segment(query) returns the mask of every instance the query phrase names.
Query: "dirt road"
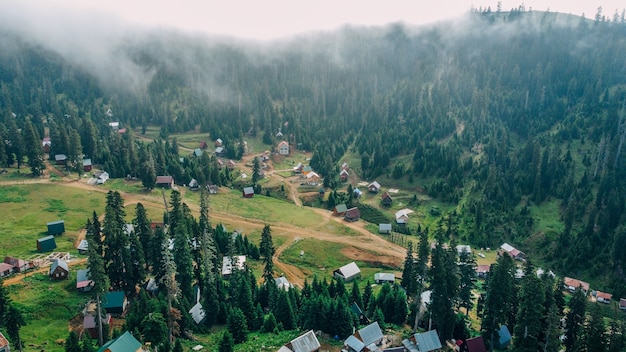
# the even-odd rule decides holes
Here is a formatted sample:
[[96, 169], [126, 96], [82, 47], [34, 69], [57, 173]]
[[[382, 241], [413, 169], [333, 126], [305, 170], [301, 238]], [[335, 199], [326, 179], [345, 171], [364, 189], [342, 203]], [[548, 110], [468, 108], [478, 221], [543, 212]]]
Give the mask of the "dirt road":
[[[282, 272], [293, 285], [301, 286], [307, 276], [301, 269], [282, 261], [282, 253], [300, 239], [313, 239], [346, 245], [342, 254], [351, 259], [394, 268], [399, 268], [404, 259], [406, 252], [404, 248], [389, 242], [365, 229], [364, 224], [360, 221], [352, 223], [346, 222], [341, 218], [334, 217], [331, 212], [323, 209], [304, 207], [322, 216], [324, 220], [313, 228], [304, 228], [281, 222], [270, 222], [274, 238], [284, 238], [283, 244], [277, 248], [274, 257], [274, 261], [277, 271]], [[243, 228], [250, 230], [260, 231], [267, 222], [212, 210], [210, 214], [213, 223], [220, 222], [227, 223], [237, 228]], [[120, 192], [126, 206], [140, 202], [156, 207], [164, 207], [160, 194], [133, 194]], [[54, 182], [60, 186], [80, 188], [92, 192], [108, 193], [107, 189], [96, 186], [89, 185], [83, 180], [72, 179], [65, 177], [59, 182]], [[329, 221], [334, 221], [340, 226], [346, 226], [354, 231], [357, 235], [343, 236], [322, 231]], [[288, 187], [291, 197], [297, 206], [302, 206], [297, 189], [297, 185], [274, 173], [273, 177], [283, 180]], [[0, 182], [2, 184], [47, 183], [51, 182], [49, 178], [40, 178], [32, 180]], [[193, 212], [199, 212], [199, 206], [192, 204], [187, 204]], [[78, 235], [76, 243], [83, 239], [85, 234], [83, 229]], [[18, 280], [24, 275], [18, 275], [13, 279]]]

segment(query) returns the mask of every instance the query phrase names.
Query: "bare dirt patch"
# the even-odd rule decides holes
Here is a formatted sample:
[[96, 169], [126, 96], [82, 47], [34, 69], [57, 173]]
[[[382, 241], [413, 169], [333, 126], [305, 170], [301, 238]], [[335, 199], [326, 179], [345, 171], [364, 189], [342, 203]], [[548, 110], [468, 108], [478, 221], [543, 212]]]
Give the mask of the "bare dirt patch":
[[339, 252], [342, 254], [351, 259], [356, 260], [367, 263], [368, 265], [376, 267], [383, 267], [391, 269], [398, 269], [403, 261], [397, 257], [393, 257], [380, 255], [372, 253], [362, 249], [351, 246], [349, 247], [345, 247]]

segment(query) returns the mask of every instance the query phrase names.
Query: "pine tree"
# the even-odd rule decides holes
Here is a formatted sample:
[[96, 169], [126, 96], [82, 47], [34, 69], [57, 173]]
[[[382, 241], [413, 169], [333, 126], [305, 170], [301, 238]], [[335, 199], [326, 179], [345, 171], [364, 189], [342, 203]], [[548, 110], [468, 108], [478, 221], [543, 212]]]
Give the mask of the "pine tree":
[[278, 296], [277, 298], [276, 309], [273, 310], [275, 316], [278, 323], [282, 324], [285, 330], [291, 330], [296, 328], [296, 321], [297, 323], [294, 307], [287, 292], [282, 290], [277, 290], [276, 292]]
[[350, 297], [350, 302], [356, 303], [362, 310], [364, 306], [363, 303], [363, 299], [357, 281], [353, 281], [352, 286]]
[[25, 149], [25, 153], [28, 159], [31, 170], [31, 174], [34, 176], [40, 176], [44, 168], [44, 154], [42, 144], [40, 139], [35, 129], [30, 120], [27, 120], [25, 127], [24, 143]]
[[78, 337], [78, 335], [72, 329], [69, 334], [68, 338], [65, 341], [64, 347], [65, 351], [66, 352], [82, 352], [82, 350]]
[[107, 204], [105, 210], [105, 216], [103, 224], [104, 248], [104, 258], [107, 274], [113, 287], [119, 289], [126, 289], [125, 264], [129, 258], [126, 249], [129, 243], [129, 237], [124, 233], [125, 215], [123, 201], [119, 192], [109, 191], [107, 195]]
[[66, 164], [68, 168], [78, 172], [80, 177], [81, 173], [82, 175], [83, 169], [82, 161], [83, 155], [81, 141], [80, 137], [78, 133], [74, 128], [70, 131], [69, 147]]
[[141, 249], [143, 255], [144, 269], [147, 269], [150, 262], [148, 253], [149, 249], [149, 245], [150, 241], [153, 236], [152, 230], [150, 224], [150, 220], [147, 215], [147, 212], [145, 208], [142, 203], [138, 203], [135, 208], [135, 217], [133, 221], [134, 225], [134, 229], [135, 233], [138, 238]]
[[247, 340], [248, 329], [246, 319], [244, 313], [238, 308], [235, 307], [230, 309], [227, 321], [227, 329], [232, 335], [235, 344], [241, 343]]
[[227, 330], [226, 329], [223, 333], [222, 338], [220, 341], [219, 346], [219, 352], [233, 352], [234, 350], [234, 340], [232, 334]]
[[168, 314], [167, 319], [169, 342], [173, 341], [173, 336], [176, 330], [178, 330], [178, 323], [176, 313], [173, 307], [173, 302], [177, 300], [177, 298], [180, 294], [180, 289], [176, 277], [177, 268], [172, 255], [166, 242], [162, 244], [162, 250], [163, 275], [160, 280], [160, 282], [165, 289], [168, 305], [167, 310]]
[[576, 341], [580, 340], [582, 341], [584, 321], [585, 323], [586, 304], [587, 298], [585, 293], [578, 287], [573, 294], [569, 302], [569, 310], [566, 316], [565, 340], [564, 344], [567, 352], [576, 351]]
[[193, 280], [193, 265], [190, 246], [188, 236], [185, 225], [181, 221], [174, 229], [174, 247], [173, 252], [175, 264], [177, 269], [176, 280], [179, 284], [183, 297], [190, 299], [193, 297], [193, 290], [192, 286]]
[[452, 338], [456, 316], [454, 309], [455, 302], [458, 298], [458, 268], [456, 265], [456, 249], [452, 246], [452, 250], [443, 249], [443, 245], [440, 240], [433, 251], [430, 271], [431, 305], [432, 320], [436, 323], [439, 336], [442, 341]]
[[521, 286], [517, 298], [519, 303], [518, 308], [516, 322], [513, 333], [514, 349], [521, 352], [533, 352], [541, 349], [540, 336], [543, 332], [542, 327], [542, 321], [544, 310], [545, 290], [542, 285], [541, 279], [535, 275], [529, 262], [527, 264], [526, 275], [523, 277]]
[[253, 185], [256, 185], [257, 183], [261, 178], [260, 173], [261, 169], [259, 161], [257, 157], [255, 157], [254, 159], [253, 157], [252, 177], [252, 181]]
[[408, 295], [415, 295], [417, 292], [417, 281], [415, 275], [415, 259], [413, 255], [413, 246], [412, 241], [409, 241], [407, 247], [407, 253], [405, 258], [403, 271], [401, 285], [405, 288]]
[[[101, 295], [102, 295], [109, 290], [109, 278], [106, 273], [105, 264], [101, 252], [98, 251], [98, 247], [94, 238], [97, 236], [87, 237], [88, 245], [88, 262], [87, 266], [89, 271], [89, 279], [93, 281], [93, 286], [91, 292], [95, 293], [96, 297], [97, 317], [102, 317], [101, 304]], [[102, 324], [98, 323], [102, 319], [95, 319], [98, 324], [98, 337], [99, 335], [98, 343], [100, 347], [104, 343], [103, 338]]]
[[468, 251], [462, 251], [459, 257], [460, 280], [459, 297], [459, 303], [460, 307], [464, 307], [466, 310], [466, 316], [469, 316], [470, 311], [473, 306], [473, 297], [472, 292], [475, 288], [476, 272], [476, 260], [474, 255]]
[[260, 253], [263, 258], [264, 269], [263, 274], [264, 281], [266, 285], [270, 284], [274, 284], [273, 273], [273, 256], [275, 252], [275, 247], [274, 249], [271, 233], [271, 229], [269, 225], [265, 225], [262, 232], [261, 236], [261, 240], [259, 249]]
[[157, 347], [167, 342], [168, 328], [165, 317], [161, 313], [157, 312], [152, 312], [146, 315], [145, 315], [141, 322], [142, 331], [143, 335], [143, 340], [151, 342], [152, 346]]
[[364, 306], [360, 307], [364, 310], [366, 310], [368, 309], [368, 305], [371, 295], [372, 297], [373, 292], [370, 281], [368, 280], [366, 283], [363, 293], [362, 297], [362, 301], [364, 304]]
[[18, 351], [22, 351], [22, 342], [20, 334], [21, 329], [26, 323], [21, 312], [13, 303], [8, 305], [8, 308], [4, 315], [4, 322], [8, 336], [13, 345]]
[[586, 347], [586, 351], [591, 352], [606, 352], [607, 348], [606, 343], [607, 338], [606, 327], [604, 322], [604, 318], [598, 308], [599, 307], [593, 307], [589, 310], [590, 314], [584, 327], [584, 336]]
[[515, 292], [514, 264], [509, 255], [503, 255], [498, 258], [496, 263], [491, 265], [489, 278], [486, 283], [486, 291], [483, 310], [481, 329], [485, 342], [490, 350], [493, 350], [494, 343], [499, 339], [498, 332], [500, 325], [506, 324], [509, 316], [512, 312], [514, 308]]

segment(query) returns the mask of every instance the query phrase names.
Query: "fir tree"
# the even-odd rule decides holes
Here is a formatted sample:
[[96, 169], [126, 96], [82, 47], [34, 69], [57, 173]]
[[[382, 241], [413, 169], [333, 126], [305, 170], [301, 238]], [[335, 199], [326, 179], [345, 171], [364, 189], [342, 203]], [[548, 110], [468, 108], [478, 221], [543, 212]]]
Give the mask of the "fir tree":
[[417, 294], [417, 283], [415, 269], [415, 259], [413, 255], [413, 246], [412, 241], [409, 241], [407, 247], [407, 253], [405, 258], [403, 271], [401, 285], [405, 288], [408, 295], [413, 295]]
[[235, 341], [234, 343], [233, 335], [227, 330], [225, 330], [222, 335], [222, 337], [219, 344], [219, 352], [232, 352], [234, 351], [234, 347]]
[[578, 287], [573, 294], [569, 302], [569, 310], [566, 316], [565, 338], [564, 343], [567, 352], [576, 351], [576, 341], [580, 340], [582, 341], [586, 309], [586, 302], [587, 298], [585, 293]]
[[264, 281], [266, 285], [270, 284], [274, 284], [273, 273], [273, 257], [275, 250], [272, 239], [271, 233], [271, 229], [269, 225], [265, 225], [262, 232], [261, 236], [261, 240], [259, 249], [260, 253], [263, 258], [263, 262], [264, 266], [263, 275]]
[[82, 352], [82, 350], [79, 339], [78, 340], [78, 335], [72, 329], [69, 334], [68, 338], [65, 341], [64, 347], [65, 351], [66, 352]]
[[227, 329], [232, 335], [235, 344], [241, 343], [246, 341], [248, 332], [247, 322], [244, 313], [238, 308], [235, 307], [230, 309], [228, 316], [227, 323]]
[[543, 332], [542, 327], [542, 321], [544, 310], [545, 290], [542, 285], [541, 279], [535, 275], [529, 262], [527, 262], [526, 274], [523, 278], [519, 293], [517, 297], [519, 303], [515, 327], [513, 332], [514, 350], [522, 352], [533, 352], [541, 349], [540, 340], [540, 334]]
[[[96, 295], [96, 305], [97, 311], [96, 313], [97, 317], [102, 317], [101, 306], [101, 295], [108, 291], [110, 286], [109, 279], [106, 273], [105, 263], [94, 238], [97, 236], [87, 236], [88, 246], [88, 263], [87, 263], [89, 279], [93, 281], [93, 286], [91, 292]], [[102, 319], [96, 319], [98, 327], [98, 343], [100, 347], [104, 342], [103, 337], [102, 324], [98, 323]]]
[[473, 306], [473, 297], [472, 292], [475, 288], [476, 274], [476, 260], [473, 254], [468, 251], [462, 251], [459, 257], [460, 288], [459, 289], [459, 306], [466, 309], [466, 316], [469, 316], [470, 311]]
[[14, 304], [10, 303], [7, 310], [4, 315], [4, 322], [8, 336], [13, 345], [18, 351], [22, 351], [22, 342], [20, 332], [21, 329], [26, 323], [21, 312]]
[[350, 297], [350, 302], [356, 303], [362, 310], [364, 306], [363, 303], [363, 299], [357, 281], [353, 281], [352, 286]]

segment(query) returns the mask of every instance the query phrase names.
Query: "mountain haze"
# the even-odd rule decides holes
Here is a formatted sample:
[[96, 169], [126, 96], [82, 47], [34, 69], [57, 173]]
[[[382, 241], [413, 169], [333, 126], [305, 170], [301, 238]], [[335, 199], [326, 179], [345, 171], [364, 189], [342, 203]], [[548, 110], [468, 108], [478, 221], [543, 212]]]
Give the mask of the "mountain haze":
[[[13, 21], [0, 22], [0, 134], [7, 141], [12, 130], [30, 121], [42, 138], [45, 124], [54, 133], [84, 132], [92, 125], [101, 142], [87, 153], [96, 163], [107, 165], [114, 177], [144, 173], [142, 157], [130, 155], [132, 141], [108, 136], [108, 107], [120, 123], [135, 128], [159, 125], [164, 139], [170, 134], [198, 129], [223, 139], [233, 154], [237, 141], [259, 134], [270, 147], [279, 130], [301, 150], [313, 151], [311, 165], [324, 176], [329, 187], [339, 187], [337, 165], [348, 154], [362, 161], [354, 167], [364, 180], [387, 176], [425, 194], [446, 205], [439, 230], [460, 241], [483, 247], [496, 247], [505, 241], [515, 243], [537, 260], [571, 276], [585, 277], [617, 296], [626, 296], [626, 198], [626, 161], [623, 143], [626, 136], [626, 24], [623, 17], [605, 21], [540, 11], [474, 12], [456, 20], [420, 27], [395, 24], [384, 27], [347, 26], [336, 32], [313, 33], [279, 41], [261, 43], [161, 29], [148, 31], [99, 20], [83, 19], [58, 31]], [[153, 158], [169, 174], [179, 173], [184, 184], [194, 175], [170, 158]], [[545, 227], [545, 209], [558, 209], [552, 219], [558, 226]]]

